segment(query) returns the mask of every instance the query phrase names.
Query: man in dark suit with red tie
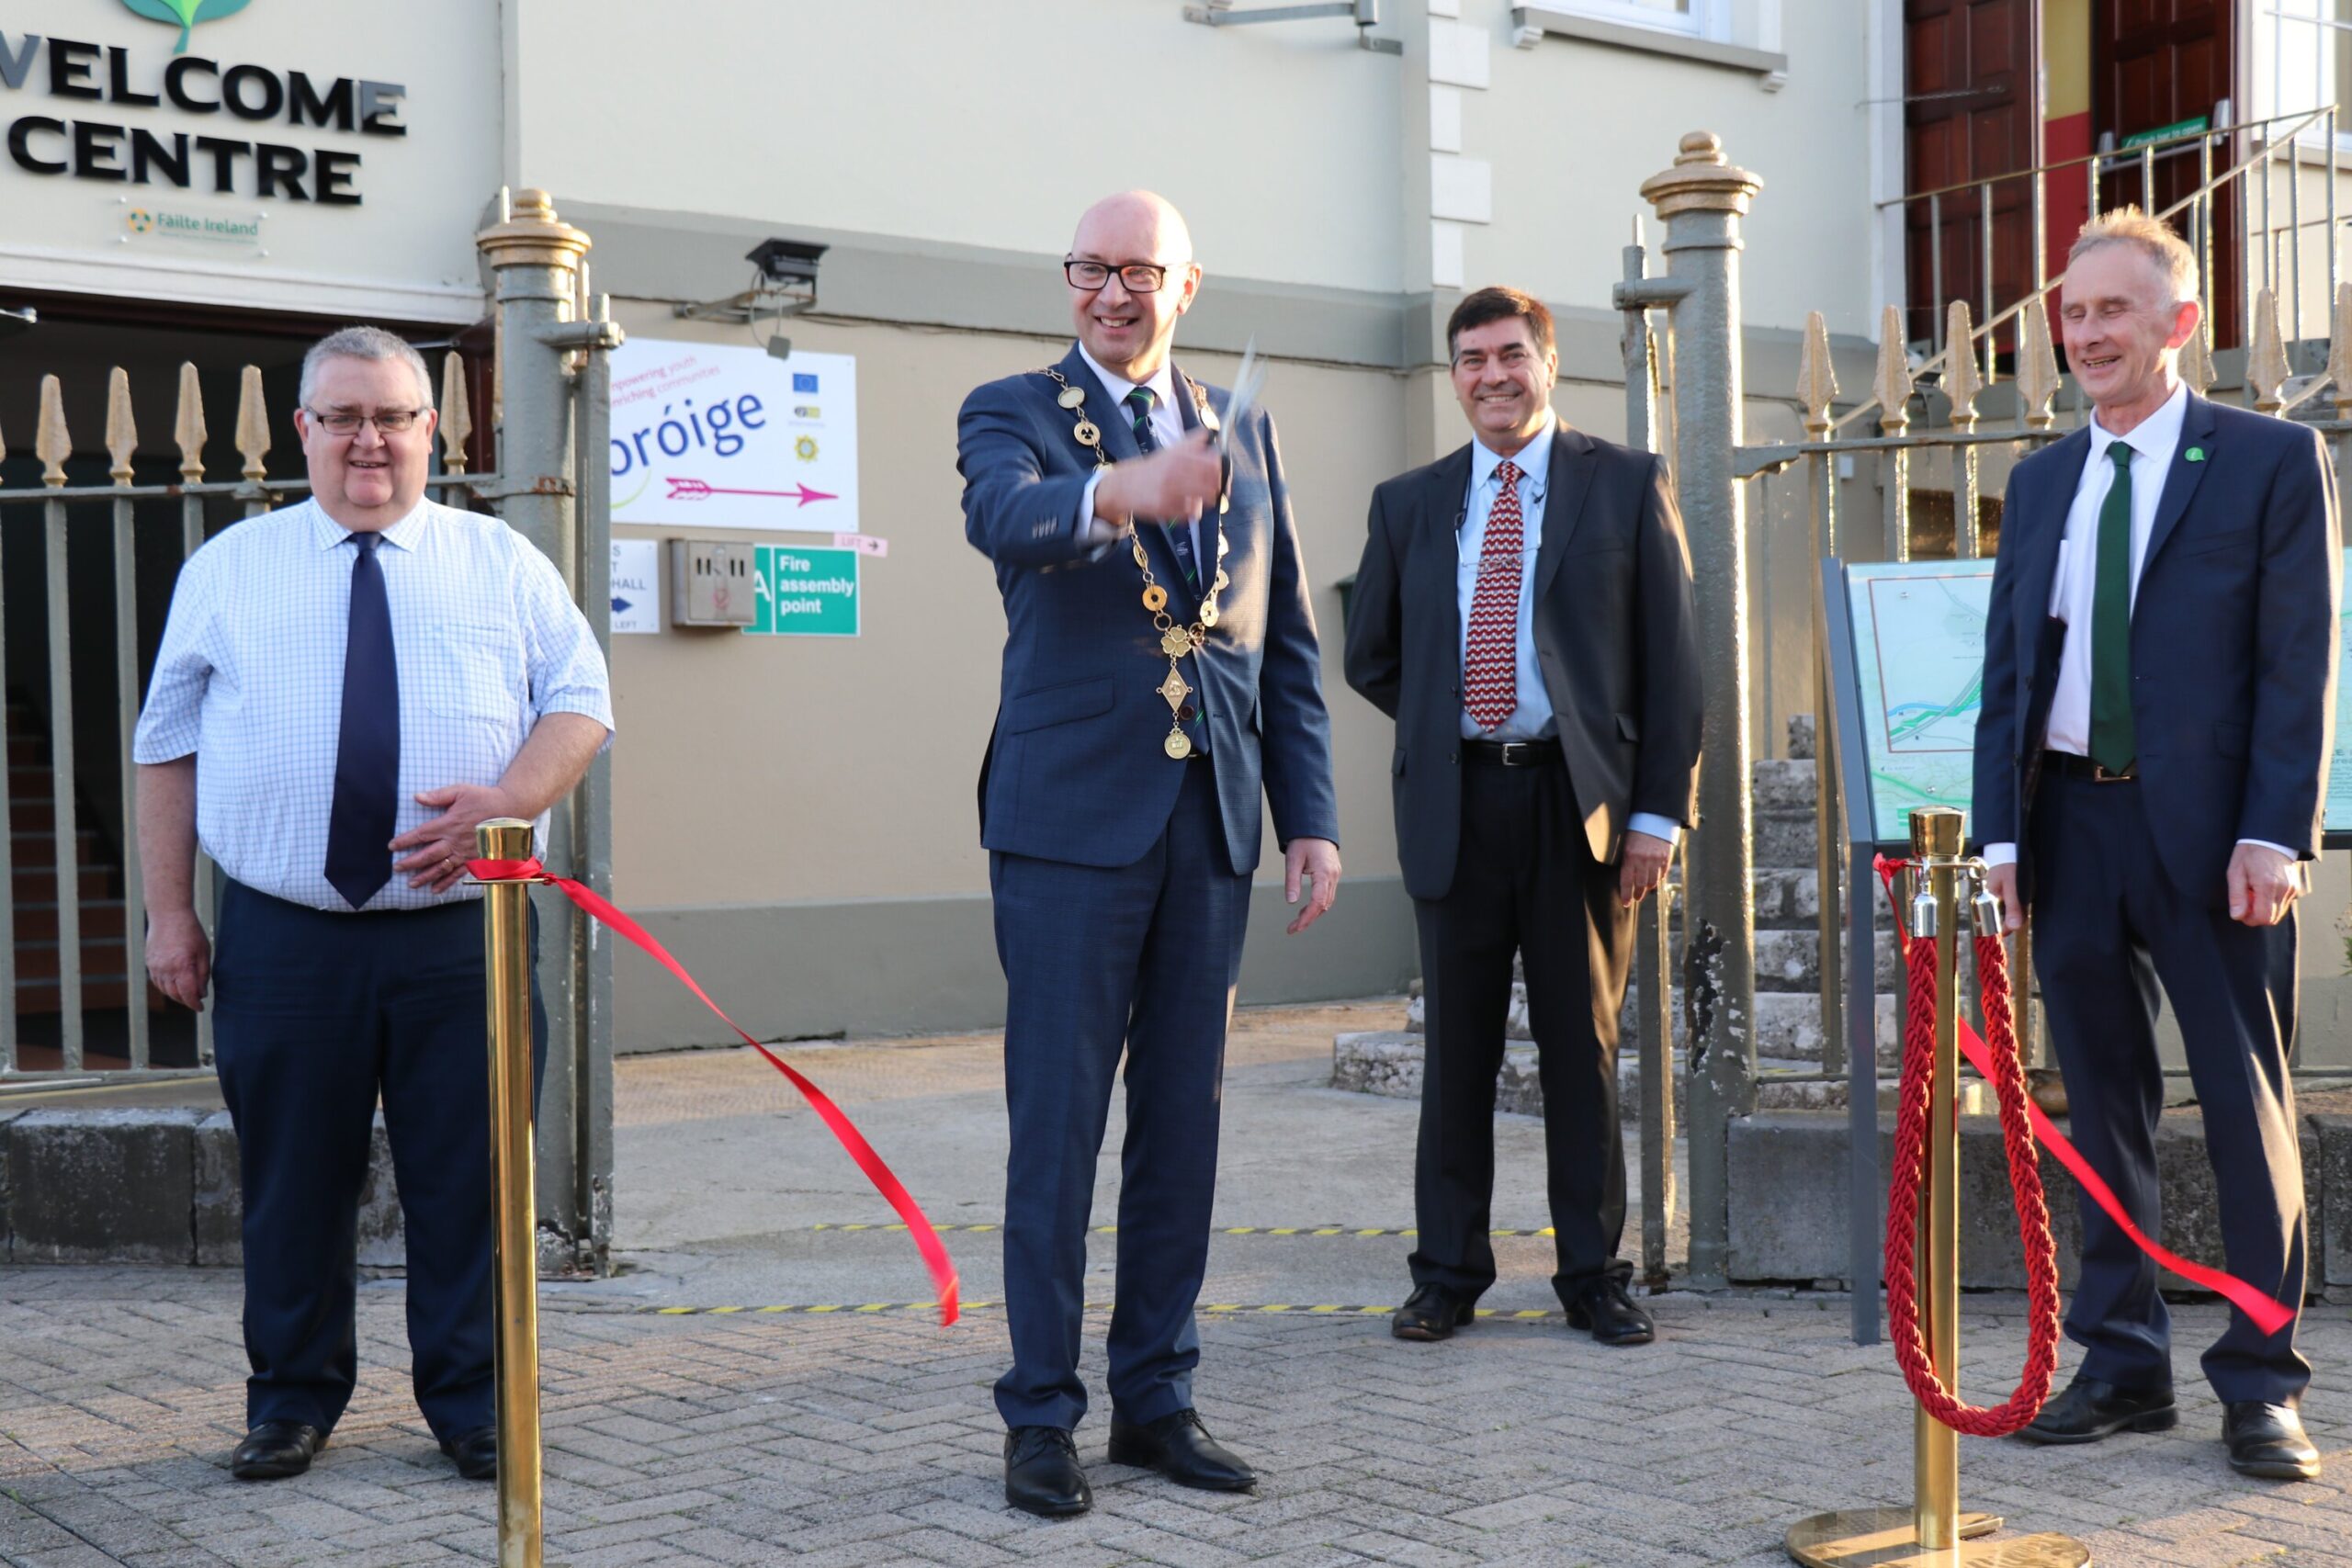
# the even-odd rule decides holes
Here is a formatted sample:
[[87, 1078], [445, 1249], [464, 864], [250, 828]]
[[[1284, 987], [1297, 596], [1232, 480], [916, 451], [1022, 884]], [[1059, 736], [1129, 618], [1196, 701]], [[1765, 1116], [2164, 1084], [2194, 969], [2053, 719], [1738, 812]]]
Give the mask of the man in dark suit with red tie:
[[[2334, 716], [2341, 547], [2335, 478], [2319, 434], [2294, 423], [2207, 402], [2179, 380], [2177, 355], [2200, 323], [2195, 253], [2165, 225], [2127, 207], [2087, 224], [2071, 251], [2061, 320], [2069, 362], [2096, 411], [2089, 424], [2021, 461], [2010, 478], [1989, 608], [1974, 781], [1976, 827], [2010, 930], [2033, 910], [2035, 964], [2071, 1103], [2072, 1137], [2146, 1235], [2161, 1232], [2154, 1134], [2165, 1091], [2154, 1029], [2158, 981], [2175, 1009], [2204, 1123], [2229, 1272], [2297, 1310], [2307, 1281], [2307, 1222], [2288, 1056], [2297, 1015], [2295, 901], [2317, 852]], [[2154, 1264], [2117, 1223], [2086, 1200], [2081, 1273], [2065, 1327], [2086, 1352], [2075, 1379], [2020, 1435], [2032, 1442], [2081, 1443], [2176, 1425], [2168, 1318]], [[2202, 1366], [2222, 1405], [2231, 1465], [2251, 1475], [2300, 1481], [2320, 1472], [2297, 1410], [2311, 1372], [2290, 1325], [2271, 1335], [2236, 1310]]]
[[1439, 1341], [1466, 1323], [1497, 1272], [1489, 1242], [1495, 1081], [1503, 1053], [1514, 953], [1521, 953], [1545, 1107], [1549, 1198], [1556, 1237], [1555, 1288], [1573, 1325], [1610, 1346], [1647, 1343], [1655, 1328], [1625, 1290], [1631, 1267], [1616, 1257], [1626, 1205], [1616, 1086], [1617, 1030], [1633, 944], [1633, 908], [1663, 879], [1677, 834], [1692, 821], [1702, 718], [1691, 568], [1662, 461], [1566, 427], [1548, 406], [1557, 367], [1551, 314], [1537, 299], [1493, 287], [1465, 296], [1447, 324], [1453, 388], [1474, 431], [1472, 444], [1376, 489], [1347, 634], [1349, 683], [1397, 722], [1392, 783], [1403, 881], [1416, 906], [1428, 1007], [1428, 1041], [1415, 1179], [1419, 1246], [1409, 1259], [1414, 1289], [1391, 1325], [1398, 1338]]

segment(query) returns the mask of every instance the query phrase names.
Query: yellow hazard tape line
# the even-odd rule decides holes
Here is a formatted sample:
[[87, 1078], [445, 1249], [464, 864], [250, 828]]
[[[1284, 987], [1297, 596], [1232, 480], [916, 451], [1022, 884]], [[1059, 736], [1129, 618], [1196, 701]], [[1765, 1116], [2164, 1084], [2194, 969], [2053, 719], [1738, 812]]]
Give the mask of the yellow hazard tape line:
[[[675, 1316], [706, 1315], [847, 1314], [852, 1315], [936, 1312], [936, 1302], [853, 1303], [684, 1306], [641, 1306], [631, 1310], [643, 1314]], [[1237, 1303], [1201, 1303], [1196, 1310], [1207, 1315], [1386, 1316], [1397, 1310], [1393, 1305], [1376, 1304]], [[1502, 1321], [1532, 1321], [1560, 1318], [1561, 1311], [1534, 1309], [1510, 1311], [1477, 1309], [1476, 1317]], [[965, 1311], [1001, 1310], [1005, 1303], [1000, 1301], [974, 1300], [960, 1303]], [[1085, 1303], [1088, 1311], [1111, 1311], [1112, 1302]]]
[[[1211, 1234], [1236, 1236], [1260, 1235], [1369, 1238], [1418, 1236], [1417, 1228], [1363, 1227], [1338, 1225], [1308, 1226], [1243, 1226], [1216, 1227]], [[824, 1223], [806, 1227], [810, 1232], [859, 1232], [904, 1233], [909, 1227], [901, 1223]], [[993, 1233], [1004, 1228], [998, 1223], [933, 1224], [935, 1233]], [[1552, 1226], [1536, 1229], [1491, 1229], [1490, 1237], [1552, 1237], [1555, 1234]], [[1118, 1227], [1113, 1224], [1090, 1227], [1094, 1235], [1116, 1235]]]

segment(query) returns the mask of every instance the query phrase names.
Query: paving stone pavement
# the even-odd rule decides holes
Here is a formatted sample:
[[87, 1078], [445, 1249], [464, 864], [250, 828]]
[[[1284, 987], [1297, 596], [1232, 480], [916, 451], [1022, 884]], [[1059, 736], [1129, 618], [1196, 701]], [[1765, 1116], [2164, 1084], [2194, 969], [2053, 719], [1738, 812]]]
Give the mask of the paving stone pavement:
[[[623, 1066], [622, 1232], [639, 1265], [615, 1281], [548, 1287], [544, 1317], [549, 1562], [588, 1568], [715, 1564], [1351, 1564], [1776, 1565], [1787, 1525], [1825, 1507], [1901, 1504], [1910, 1492], [1910, 1405], [1885, 1347], [1852, 1347], [1839, 1295], [1657, 1296], [1658, 1345], [1608, 1352], [1551, 1318], [1483, 1322], [1442, 1347], [1394, 1342], [1383, 1317], [1293, 1313], [1204, 1316], [1198, 1400], [1214, 1430], [1261, 1468], [1258, 1496], [1200, 1495], [1103, 1460], [1101, 1411], [1080, 1432], [1098, 1502], [1089, 1517], [1048, 1524], [1003, 1508], [991, 1383], [1008, 1357], [1002, 1313], [978, 1309], [950, 1330], [919, 1312], [662, 1315], [657, 1305], [905, 1302], [920, 1280], [903, 1234], [811, 1230], [815, 1224], [888, 1218], [829, 1163], [743, 1115], [744, 1076], [707, 1056]], [[0, 1269], [0, 1561], [16, 1568], [263, 1568], [492, 1562], [493, 1488], [455, 1479], [410, 1401], [400, 1280], [362, 1286], [359, 1393], [310, 1474], [259, 1486], [231, 1481], [224, 1460], [244, 1424], [238, 1280], [214, 1270]], [[2319, 1376], [2305, 1414], [2331, 1467], [2322, 1483], [2287, 1487], [2234, 1478], [2222, 1462], [2213, 1401], [2185, 1383], [2182, 1428], [2073, 1450], [1964, 1441], [1966, 1503], [2086, 1540], [2100, 1564], [2352, 1566], [2352, 1324], [2342, 1306], [2315, 1306], [2304, 1332]], [[1338, 1027], [1376, 1027], [1323, 1010], [1245, 1020], [1230, 1076], [1220, 1224], [1409, 1223], [1397, 1152], [1409, 1148], [1412, 1107], [1321, 1089], [1310, 1058]], [[804, 1057], [944, 1219], [984, 1224], [1003, 1152], [984, 1041]], [[1407, 1237], [1217, 1237], [1207, 1300], [1385, 1304], [1397, 1296]], [[2001, 1398], [2022, 1352], [2019, 1298], [1970, 1297], [1962, 1360], [1972, 1398]], [[1504, 1118], [1495, 1224], [1541, 1226], [1541, 1124]], [[1510, 1311], [1545, 1306], [1548, 1243], [1498, 1242], [1504, 1276], [1489, 1301]], [[2210, 1303], [2176, 1310], [2183, 1372], [2222, 1320]], [[1085, 1373], [1099, 1395], [1107, 1314], [1086, 1315]], [[988, 1235], [952, 1235], [969, 1280], [992, 1269]]]

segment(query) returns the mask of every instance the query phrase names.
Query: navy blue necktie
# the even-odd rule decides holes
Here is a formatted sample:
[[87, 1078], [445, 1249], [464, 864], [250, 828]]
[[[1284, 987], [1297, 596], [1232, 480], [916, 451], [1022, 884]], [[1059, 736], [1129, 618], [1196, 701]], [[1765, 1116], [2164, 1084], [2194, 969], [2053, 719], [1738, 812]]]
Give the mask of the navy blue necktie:
[[[1189, 588], [1198, 595], [1201, 580], [1197, 564], [1193, 526], [1188, 523], [1169, 523], [1162, 527]], [[1125, 400], [1130, 406], [1132, 426], [1139, 450], [1147, 456], [1159, 449], [1149, 423], [1149, 413], [1156, 399], [1152, 389], [1147, 386], [1133, 387]]]
[[390, 879], [400, 751], [399, 683], [388, 597], [378, 555], [380, 535], [368, 531], [349, 536], [357, 549], [352, 577], [339, 737], [325, 863], [326, 879], [356, 910]]

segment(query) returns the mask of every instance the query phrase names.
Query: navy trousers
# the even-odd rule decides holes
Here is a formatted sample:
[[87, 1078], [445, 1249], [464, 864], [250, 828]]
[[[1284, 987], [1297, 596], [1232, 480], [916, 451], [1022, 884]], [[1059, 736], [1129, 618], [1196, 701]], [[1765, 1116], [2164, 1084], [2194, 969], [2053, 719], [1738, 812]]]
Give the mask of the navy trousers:
[[[384, 1111], [405, 1229], [407, 1314], [415, 1399], [436, 1438], [445, 1440], [494, 1422], [486, 998], [481, 908], [469, 901], [418, 911], [333, 914], [285, 902], [231, 881], [223, 892], [213, 973], [217, 1068], [241, 1151], [249, 1424], [290, 1419], [332, 1431], [356, 1384], [356, 1219], [379, 1097]], [[535, 968], [533, 989], [535, 1101], [548, 1040]]]
[[[2146, 1235], [2162, 1235], [2154, 1137], [2164, 1090], [2154, 1031], [2159, 981], [2178, 1019], [2216, 1180], [2227, 1271], [2299, 1311], [2306, 1286], [2307, 1227], [2300, 1150], [2287, 1059], [2297, 1011], [2295, 916], [2269, 928], [2251, 928], [2228, 919], [2225, 888], [2175, 889], [2158, 863], [2139, 784], [2044, 775], [2031, 807], [2034, 959], [2071, 1107], [2071, 1136]], [[2080, 1374], [2132, 1387], [2171, 1387], [2169, 1321], [2154, 1263], [2094, 1204], [2084, 1199], [2081, 1277], [2065, 1322], [2068, 1335], [2086, 1349]], [[2296, 1404], [2312, 1371], [2295, 1346], [2296, 1324], [2267, 1336], [2234, 1308], [2227, 1329], [2202, 1357], [2204, 1372], [2220, 1399]]]
[[996, 1404], [1007, 1426], [1075, 1427], [1088, 1406], [1079, 1371], [1089, 1218], [1114, 1079], [1125, 1050], [1126, 1123], [1119, 1209], [1115, 1298], [1108, 1341], [1110, 1395], [1120, 1417], [1147, 1422], [1190, 1406], [1199, 1343], [1193, 1313], [1205, 1269], [1217, 1153], [1222, 1061], [1248, 916], [1249, 877], [1232, 874], [1209, 761], [1186, 761], [1184, 783], [1164, 833], [1139, 862], [1108, 869], [998, 853], [990, 856], [996, 936], [1009, 989], [1005, 1070], [1011, 1136], [1004, 1227], [1006, 1301], [1015, 1363], [996, 1385]]
[[1630, 1279], [1631, 1263], [1617, 1257], [1627, 1204], [1617, 1083], [1619, 1023], [1633, 949], [1634, 913], [1619, 904], [1615, 870], [1594, 863], [1564, 764], [1517, 767], [1464, 760], [1460, 859], [1445, 897], [1415, 902], [1423, 968], [1428, 1043], [1415, 1161], [1417, 1245], [1408, 1263], [1415, 1285], [1435, 1284], [1475, 1301], [1497, 1280], [1490, 1235], [1497, 1077], [1505, 1053], [1513, 956], [1521, 953], [1544, 1105], [1548, 1197], [1555, 1236], [1555, 1291], [1565, 1302], [1598, 1279]]

